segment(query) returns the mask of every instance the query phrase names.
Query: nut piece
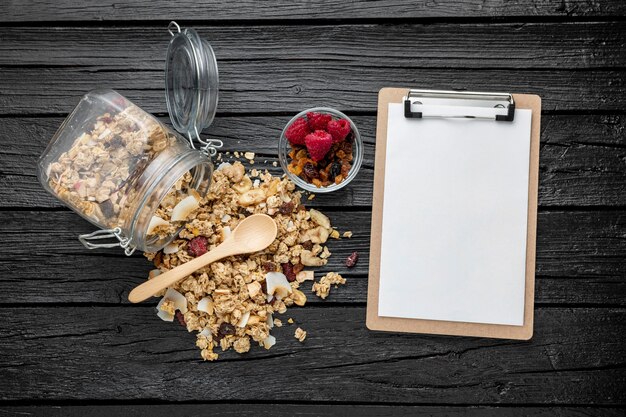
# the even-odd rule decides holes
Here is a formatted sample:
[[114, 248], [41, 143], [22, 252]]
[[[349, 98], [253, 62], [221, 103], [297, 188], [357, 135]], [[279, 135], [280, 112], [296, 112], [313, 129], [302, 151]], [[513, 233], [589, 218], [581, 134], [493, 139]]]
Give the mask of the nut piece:
[[301, 254], [300, 255], [300, 260], [303, 265], [308, 266], [322, 266], [326, 264], [327, 260], [315, 256], [311, 251], [307, 250], [302, 250]]
[[295, 304], [299, 306], [303, 306], [306, 304], [307, 298], [305, 294], [301, 291], [297, 289], [293, 289], [292, 292], [292, 298]]
[[315, 228], [308, 230], [305, 234], [305, 236], [300, 240], [305, 241], [309, 240], [313, 243], [325, 243], [329, 237], [329, 233], [327, 229], [322, 226], [319, 226]]
[[251, 179], [247, 176], [244, 176], [240, 181], [234, 184], [233, 184], [232, 188], [240, 194], [243, 194], [252, 188], [252, 183]]
[[331, 224], [329, 218], [325, 215], [319, 211], [311, 208], [310, 212], [311, 220], [312, 220], [317, 224], [327, 229], [331, 229]]
[[296, 273], [296, 278], [297, 282], [301, 283], [308, 280], [314, 280], [314, 272], [312, 271], [300, 271], [297, 275]]
[[251, 189], [240, 196], [238, 202], [243, 206], [248, 206], [259, 203], [265, 200], [265, 192], [261, 189]]

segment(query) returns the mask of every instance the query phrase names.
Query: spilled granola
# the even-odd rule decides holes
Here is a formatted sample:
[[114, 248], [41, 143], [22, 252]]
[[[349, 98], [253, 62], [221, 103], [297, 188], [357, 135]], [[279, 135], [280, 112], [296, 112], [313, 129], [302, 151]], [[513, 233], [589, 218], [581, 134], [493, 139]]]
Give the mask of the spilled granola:
[[[327, 216], [316, 210], [307, 210], [301, 203], [301, 196], [290, 179], [274, 177], [266, 171], [255, 170], [256, 178], [250, 178], [240, 161], [232, 164], [224, 163], [215, 171], [209, 192], [192, 213], [190, 219], [174, 241], [164, 251], [144, 254], [159, 269], [151, 272], [151, 277], [188, 261], [218, 246], [244, 218], [251, 214], [264, 213], [273, 217], [278, 227], [278, 237], [265, 251], [227, 258], [200, 269], [168, 290], [158, 307], [159, 316], [165, 320], [174, 321], [173, 309], [181, 312], [188, 331], [198, 332], [196, 344], [205, 360], [216, 360], [219, 354], [214, 351], [219, 347], [224, 351], [232, 349], [239, 353], [250, 351], [253, 342], [269, 350], [277, 341], [270, 333], [273, 326], [280, 327], [283, 322], [273, 315], [285, 313], [288, 307], [306, 305], [307, 297], [299, 288], [304, 281], [314, 281], [314, 272], [303, 268], [325, 266], [331, 253], [325, 245], [333, 229]], [[331, 285], [346, 282], [337, 274], [327, 274], [318, 285], [329, 288], [317, 291], [319, 296], [327, 297]], [[296, 337], [302, 342], [307, 335], [300, 328]], [[158, 215], [166, 216], [171, 207], [166, 205]]]

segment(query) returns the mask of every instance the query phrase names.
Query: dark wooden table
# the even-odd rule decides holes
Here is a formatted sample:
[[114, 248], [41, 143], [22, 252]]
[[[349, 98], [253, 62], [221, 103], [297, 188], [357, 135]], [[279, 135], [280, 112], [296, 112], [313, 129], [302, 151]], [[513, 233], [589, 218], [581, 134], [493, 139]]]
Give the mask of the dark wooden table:
[[[307, 415], [485, 415], [494, 416], [553, 415], [624, 415], [626, 403], [626, 214], [626, 3], [622, 1], [465, 0], [457, 2], [351, 1], [329, 0], [314, 2], [155, 0], [127, 4], [108, 0], [10, 1], [0, 2], [0, 274], [0, 415], [84, 416], [137, 415], [153, 416], [212, 415], [278, 416]], [[354, 249], [362, 253], [359, 265], [347, 275], [349, 283], [325, 301], [314, 301], [289, 313], [310, 332], [303, 346], [293, 338], [293, 327], [277, 329], [278, 344], [270, 351], [256, 348], [248, 355], [226, 354], [215, 364], [201, 361], [191, 333], [155, 317], [154, 302], [131, 306], [126, 299], [130, 288], [144, 279], [152, 266], [139, 254], [126, 259], [119, 250], [86, 251], [75, 236], [94, 229], [42, 190], [35, 175], [35, 163], [60, 123], [85, 92], [97, 87], [112, 87], [167, 122], [163, 85], [164, 56], [169, 36], [165, 28], [170, 19], [198, 30], [214, 47], [220, 66], [221, 86], [218, 116], [208, 133], [224, 140], [226, 150], [254, 150], [273, 172], [277, 138], [286, 121], [299, 110], [319, 104], [339, 108], [352, 116], [364, 135], [366, 154], [361, 174], [345, 191], [313, 200], [313, 205], [324, 209], [341, 230], [354, 230], [354, 239], [332, 244], [334, 255], [326, 270], [340, 270], [343, 258]], [[364, 326], [377, 92], [383, 86], [414, 86], [537, 93], [543, 98], [536, 282], [535, 337], [529, 342], [485, 339], [371, 333]]]

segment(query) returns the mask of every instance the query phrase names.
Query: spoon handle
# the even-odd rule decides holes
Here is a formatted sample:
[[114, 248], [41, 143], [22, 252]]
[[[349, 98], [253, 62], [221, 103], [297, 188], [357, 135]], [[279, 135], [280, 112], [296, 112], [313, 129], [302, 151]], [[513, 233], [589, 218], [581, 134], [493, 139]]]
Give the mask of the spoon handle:
[[230, 240], [227, 240], [212, 250], [192, 260], [165, 272], [143, 283], [136, 287], [130, 292], [128, 297], [130, 302], [135, 303], [143, 301], [152, 296], [156, 293], [171, 286], [181, 279], [186, 277], [201, 268], [213, 262], [226, 257], [240, 253], [237, 249], [237, 246], [232, 244]]

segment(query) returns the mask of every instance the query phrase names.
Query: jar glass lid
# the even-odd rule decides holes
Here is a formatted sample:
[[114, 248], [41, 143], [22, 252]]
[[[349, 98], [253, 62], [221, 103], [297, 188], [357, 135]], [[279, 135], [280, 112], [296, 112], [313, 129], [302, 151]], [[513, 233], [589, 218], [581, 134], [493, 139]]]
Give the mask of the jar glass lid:
[[214, 53], [210, 44], [201, 38], [195, 30], [187, 28], [182, 31], [176, 22], [171, 22], [168, 29], [172, 37], [168, 47], [166, 61], [166, 100], [169, 114], [174, 127], [178, 131], [189, 136], [191, 141], [194, 137], [203, 143], [198, 134], [212, 123], [217, 108], [219, 80], [217, 64]]

